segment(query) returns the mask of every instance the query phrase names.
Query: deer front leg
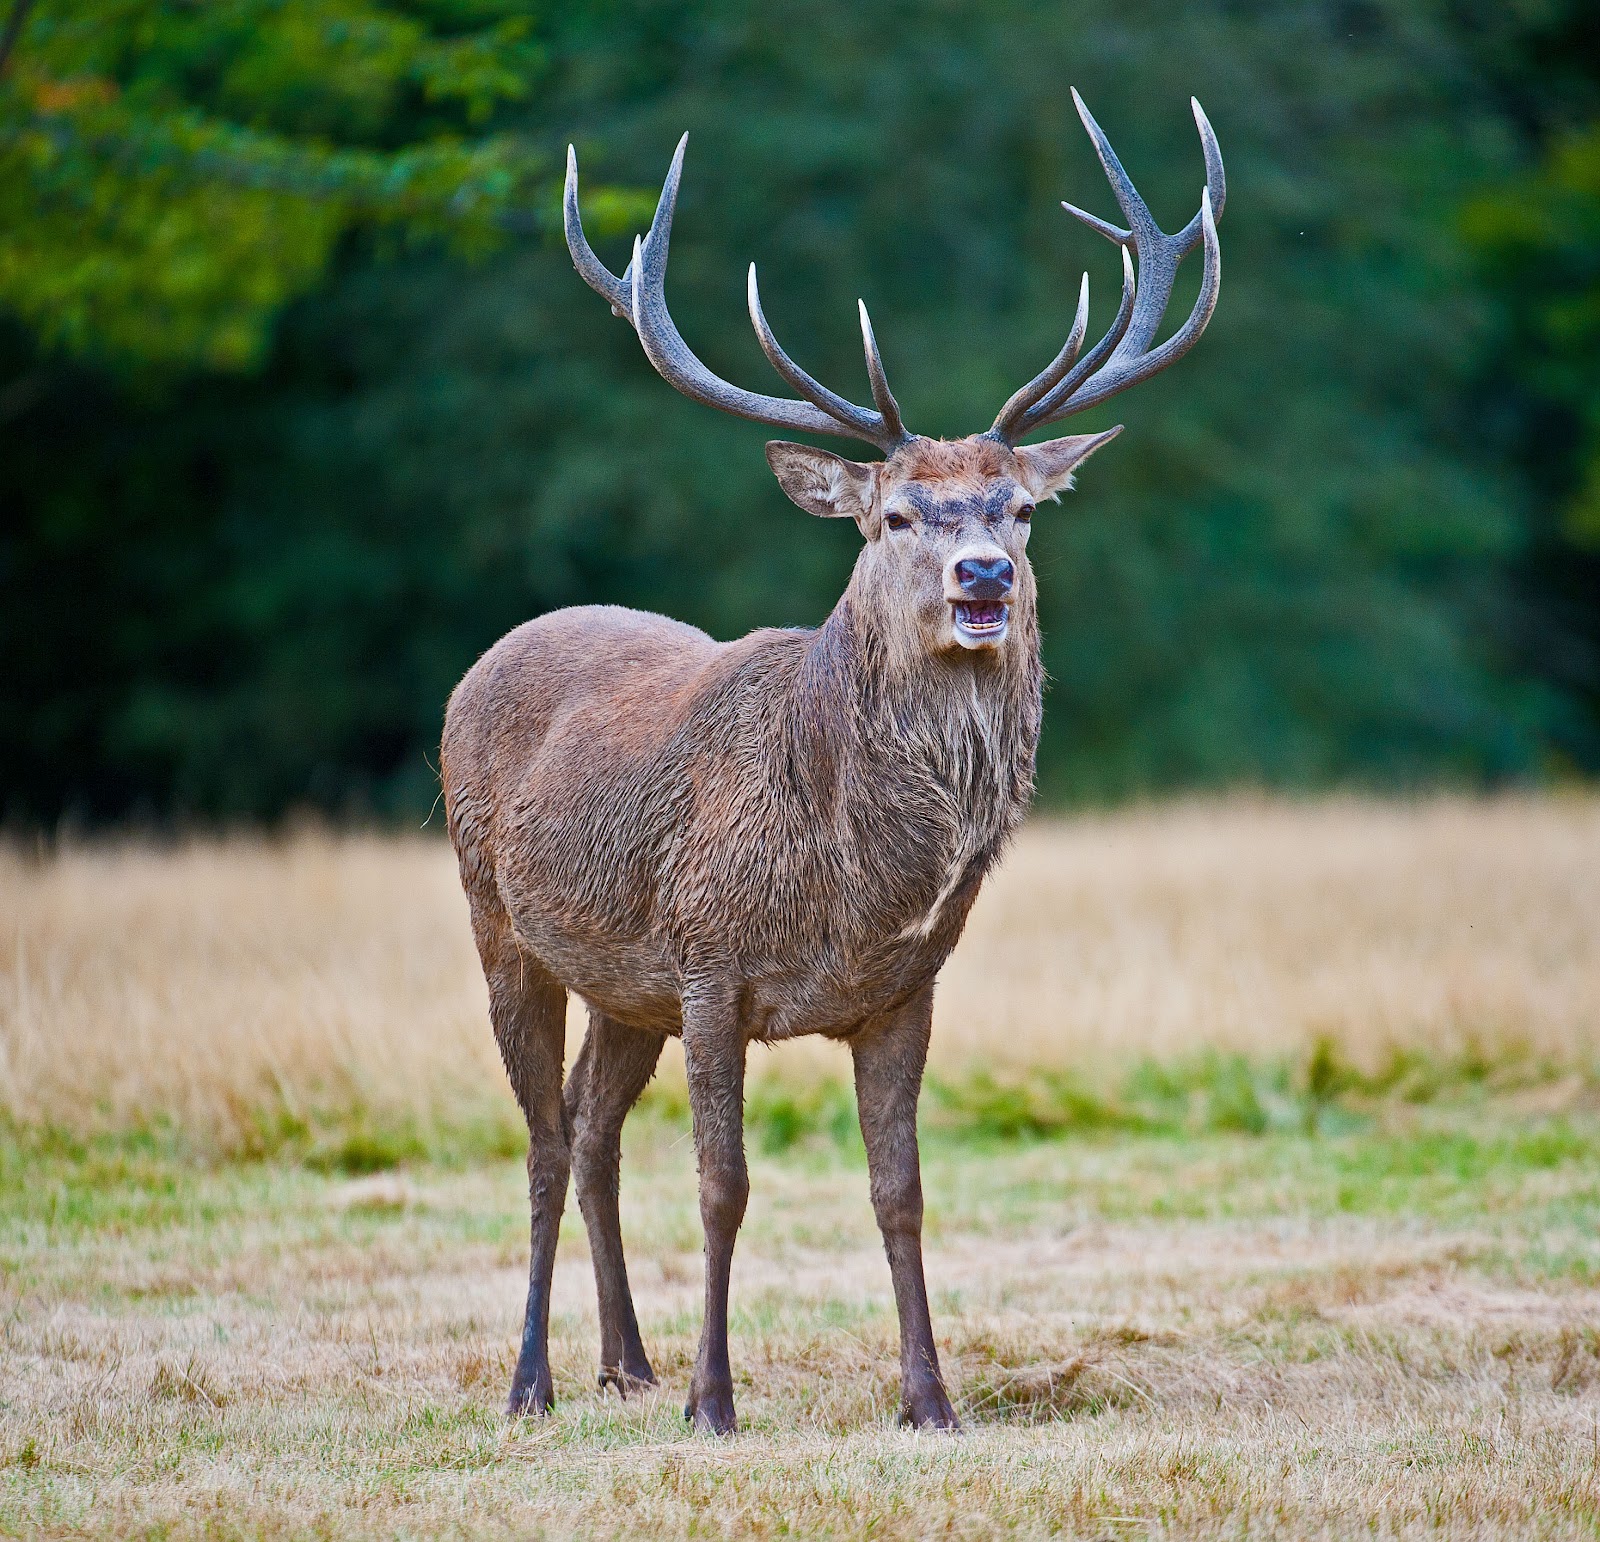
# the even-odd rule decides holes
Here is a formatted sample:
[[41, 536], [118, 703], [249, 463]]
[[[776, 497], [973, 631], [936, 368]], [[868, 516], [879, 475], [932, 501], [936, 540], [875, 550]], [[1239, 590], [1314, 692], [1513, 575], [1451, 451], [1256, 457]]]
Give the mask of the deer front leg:
[[568, 1082], [565, 1098], [576, 1190], [588, 1234], [596, 1281], [601, 1334], [600, 1387], [613, 1386], [624, 1396], [634, 1387], [653, 1384], [656, 1379], [643, 1346], [628, 1281], [619, 1218], [620, 1136], [624, 1120], [652, 1076], [664, 1044], [664, 1036], [630, 1028], [591, 1010], [589, 1030]]
[[705, 1312], [700, 1344], [684, 1416], [697, 1429], [727, 1435], [737, 1430], [727, 1338], [730, 1271], [735, 1240], [745, 1212], [749, 1188], [743, 1141], [743, 1093], [746, 1045], [733, 991], [684, 1000], [683, 1042], [699, 1177], [700, 1206], [705, 1239]]
[[868, 1028], [852, 1042], [859, 1119], [868, 1158], [871, 1197], [890, 1267], [899, 1320], [902, 1387], [900, 1422], [919, 1427], [954, 1430], [960, 1427], [943, 1383], [933, 1336], [922, 1258], [923, 1202], [917, 1129], [917, 1105], [926, 1059], [931, 1022], [932, 986], [895, 1014]]

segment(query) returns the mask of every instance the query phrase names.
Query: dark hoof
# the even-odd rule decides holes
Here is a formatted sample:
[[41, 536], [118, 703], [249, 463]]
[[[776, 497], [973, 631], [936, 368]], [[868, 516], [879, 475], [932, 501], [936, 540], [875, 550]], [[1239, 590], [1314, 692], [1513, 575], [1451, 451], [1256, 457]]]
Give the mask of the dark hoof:
[[526, 1384], [514, 1381], [507, 1403], [507, 1414], [509, 1418], [534, 1417], [546, 1415], [552, 1411], [555, 1403], [552, 1385], [547, 1375]]
[[613, 1368], [603, 1368], [598, 1372], [597, 1385], [602, 1392], [609, 1387], [616, 1389], [624, 1401], [632, 1394], [638, 1394], [654, 1388], [657, 1384], [652, 1369], [646, 1363], [642, 1372]]
[[731, 1389], [711, 1389], [703, 1393], [692, 1392], [684, 1411], [685, 1419], [696, 1432], [704, 1432], [722, 1436], [730, 1436], [736, 1433], [738, 1428]]
[[942, 1387], [907, 1395], [903, 1400], [899, 1421], [902, 1426], [922, 1430], [960, 1431], [961, 1425]]

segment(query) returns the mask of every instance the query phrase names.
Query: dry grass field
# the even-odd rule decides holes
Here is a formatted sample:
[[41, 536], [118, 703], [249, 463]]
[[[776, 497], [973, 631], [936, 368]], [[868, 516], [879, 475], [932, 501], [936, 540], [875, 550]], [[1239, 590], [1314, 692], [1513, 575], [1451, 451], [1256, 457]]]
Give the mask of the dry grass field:
[[913, 1435], [894, 1428], [894, 1319], [838, 1050], [794, 1045], [752, 1062], [752, 1211], [735, 1264], [733, 1344], [744, 1432], [731, 1443], [688, 1435], [678, 1415], [699, 1320], [698, 1221], [677, 1062], [629, 1128], [622, 1200], [641, 1318], [664, 1388], [627, 1404], [594, 1389], [595, 1320], [581, 1225], [569, 1206], [556, 1280], [557, 1415], [512, 1426], [499, 1416], [520, 1314], [526, 1223], [514, 1112], [496, 1063], [450, 853], [436, 840], [327, 836], [3, 854], [0, 871], [0, 1535], [273, 1536], [1595, 1536], [1600, 1505], [1600, 799], [1199, 804], [1032, 826], [985, 897], [941, 986], [926, 1146], [930, 1281], [963, 1435]]

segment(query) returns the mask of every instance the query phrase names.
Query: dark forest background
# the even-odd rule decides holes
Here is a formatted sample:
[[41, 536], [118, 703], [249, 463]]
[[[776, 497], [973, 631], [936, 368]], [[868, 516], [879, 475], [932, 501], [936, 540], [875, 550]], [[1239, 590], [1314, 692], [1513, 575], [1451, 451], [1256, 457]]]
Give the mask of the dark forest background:
[[1077, 84], [1169, 229], [1195, 210], [1203, 169], [1186, 99], [1205, 103], [1229, 164], [1222, 305], [1196, 353], [1082, 424], [1130, 426], [1035, 530], [1052, 685], [1040, 782], [1057, 803], [1225, 785], [1491, 785], [1600, 771], [1600, 21], [1592, 0], [1093, 3], [1047, 0], [892, 3], [575, 0], [543, 10], [485, 0], [220, 0], [202, 5], [10, 0], [0, 50], [0, 823], [268, 819], [299, 808], [418, 822], [429, 810], [442, 702], [473, 657], [514, 623], [559, 604], [604, 600], [666, 611], [727, 637], [761, 624], [818, 622], [845, 582], [857, 537], [789, 506], [761, 457], [766, 432], [678, 399], [571, 267], [558, 230], [561, 156], [577, 141], [592, 235], [619, 271], [682, 130], [691, 136], [668, 291], [683, 332], [719, 372], [776, 391], [744, 318], [744, 266], [759, 261], [768, 311], [790, 350], [838, 390], [865, 392], [853, 302], [866, 297], [908, 422], [924, 433], [970, 433], [1058, 348], [1086, 266], [1101, 327], [1115, 303], [1116, 254], [1060, 211], [1059, 199], [1114, 212], [1067, 91]]

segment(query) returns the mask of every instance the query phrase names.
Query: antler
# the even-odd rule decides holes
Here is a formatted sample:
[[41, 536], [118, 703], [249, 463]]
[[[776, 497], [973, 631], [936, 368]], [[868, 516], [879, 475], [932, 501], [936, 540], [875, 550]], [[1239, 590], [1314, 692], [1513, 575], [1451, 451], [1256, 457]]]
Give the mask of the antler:
[[[1028, 432], [1100, 403], [1167, 367], [1194, 346], [1212, 316], [1220, 289], [1220, 248], [1216, 228], [1225, 200], [1225, 173], [1216, 137], [1197, 99], [1190, 99], [1204, 154], [1207, 175], [1199, 212], [1179, 233], [1170, 236], [1161, 230], [1075, 88], [1071, 94], [1129, 227], [1123, 230], [1065, 202], [1064, 209], [1123, 249], [1123, 291], [1118, 313], [1105, 337], [1079, 361], [1087, 320], [1088, 276], [1083, 277], [1077, 314], [1065, 346], [1046, 369], [1005, 404], [988, 433], [1009, 445]], [[1189, 317], [1179, 330], [1157, 347], [1151, 345], [1164, 317], [1181, 260], [1203, 241], [1204, 261], [1201, 290]]]
[[585, 238], [578, 207], [576, 151], [569, 146], [564, 206], [566, 238], [577, 271], [636, 332], [651, 364], [668, 383], [689, 398], [747, 419], [793, 430], [857, 438], [889, 453], [910, 438], [888, 386], [864, 303], [859, 306], [867, 368], [876, 410], [856, 406], [819, 383], [791, 359], [778, 344], [760, 306], [754, 263], [749, 271], [748, 296], [751, 319], [760, 345], [777, 372], [804, 400], [767, 396], [735, 386], [712, 373], [687, 346], [671, 317], [663, 294], [669, 242], [688, 134], [678, 144], [648, 234], [635, 240], [632, 261], [620, 280], [601, 263]]

